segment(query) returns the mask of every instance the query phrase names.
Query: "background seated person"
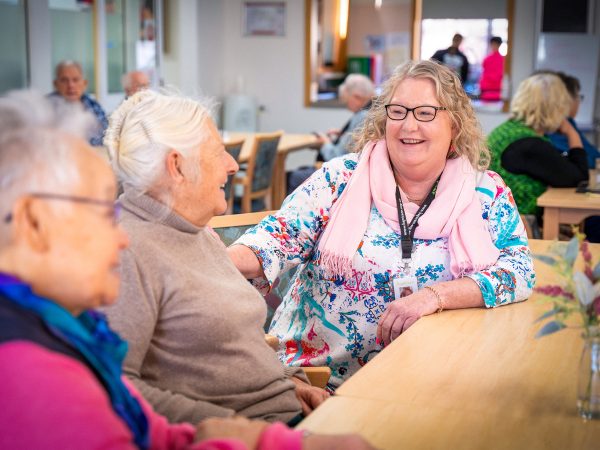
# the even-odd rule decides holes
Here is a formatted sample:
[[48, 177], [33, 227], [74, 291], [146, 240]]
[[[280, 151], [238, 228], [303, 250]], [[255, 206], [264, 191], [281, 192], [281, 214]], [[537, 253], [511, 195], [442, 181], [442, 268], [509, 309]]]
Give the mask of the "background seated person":
[[[325, 134], [319, 133], [318, 135], [322, 143], [321, 147], [317, 156], [317, 161], [328, 161], [336, 157], [344, 155], [352, 150], [353, 140], [352, 133], [363, 124], [375, 92], [373, 83], [367, 76], [360, 74], [349, 74], [338, 89], [340, 99], [353, 114], [347, 123], [340, 129], [332, 129]], [[312, 166], [299, 168], [287, 174], [288, 194], [292, 192], [317, 170]]]
[[491, 307], [525, 300], [530, 295], [535, 278], [525, 231], [509, 189], [497, 174], [485, 170], [489, 157], [477, 118], [456, 74], [447, 67], [433, 61], [411, 61], [397, 68], [373, 103], [363, 126], [356, 131], [357, 147], [363, 150], [327, 162], [285, 201], [281, 210], [261, 221], [228, 249], [233, 261], [245, 277], [271, 285], [280, 273], [299, 265], [292, 286], [275, 313], [269, 332], [280, 338], [279, 358], [291, 366], [330, 365], [332, 373], [328, 389], [335, 389], [420, 318], [444, 309]]
[[[0, 201], [0, 367], [0, 420], [4, 425], [0, 437], [1, 449], [132, 449], [261, 450], [288, 449], [372, 448], [357, 436], [303, 436], [281, 425], [243, 419], [211, 419], [195, 427], [190, 424], [171, 425], [151, 407], [123, 377], [121, 365], [128, 346], [108, 326], [103, 316], [91, 309], [114, 302], [119, 285], [118, 271], [119, 251], [128, 245], [127, 237], [115, 221], [117, 208], [114, 202], [116, 187], [113, 173], [103, 160], [78, 135], [76, 128], [87, 121], [71, 111], [53, 112], [47, 100], [40, 96], [12, 93], [0, 100], [0, 182], [4, 189]], [[69, 134], [59, 129], [58, 125], [69, 129]]]
[[129, 97], [141, 90], [146, 89], [150, 87], [150, 81], [147, 74], [145, 72], [138, 70], [134, 71], [131, 71], [124, 74], [121, 79], [121, 83], [125, 93], [125, 98]]
[[309, 412], [328, 396], [325, 391], [307, 384], [301, 369], [284, 367], [265, 341], [263, 326], [266, 318], [267, 309], [264, 299], [239, 273], [228, 257], [224, 246], [207, 225], [212, 216], [224, 213], [227, 207], [223, 189], [228, 175], [237, 172], [238, 165], [227, 152], [207, 109], [195, 101], [146, 90], [138, 93], [121, 104], [112, 115], [105, 142], [124, 190], [119, 199], [123, 209], [121, 224], [131, 237], [130, 247], [123, 252], [120, 270], [123, 284], [117, 303], [106, 311], [111, 324], [129, 343], [129, 352], [124, 365], [125, 373], [150, 403], [173, 422], [196, 422], [206, 417], [240, 414], [248, 417], [287, 422]]
[[[574, 77], [561, 72], [554, 73], [561, 78], [571, 97], [572, 103], [567, 119], [579, 135], [587, 155], [589, 168], [594, 169], [596, 165], [596, 159], [600, 158], [600, 151], [590, 143], [578, 127], [575, 121], [583, 96], [580, 92], [581, 87], [578, 79]], [[563, 134], [556, 132], [548, 135], [553, 145], [563, 153], [567, 153], [569, 149], [567, 137]]]
[[[541, 214], [536, 205], [537, 198], [549, 187], [575, 187], [580, 182], [588, 179], [588, 170], [587, 157], [579, 134], [567, 119], [568, 114], [571, 109], [572, 101], [563, 83], [558, 76], [550, 73], [539, 73], [531, 76], [521, 82], [511, 102], [511, 118], [493, 130], [489, 135], [487, 141], [492, 154], [491, 168], [501, 175], [510, 187], [520, 213], [537, 217], [537, 222], [541, 224]], [[566, 137], [569, 149], [564, 157], [543, 134], [557, 131]]]
[[374, 86], [371, 80], [367, 76], [360, 74], [349, 74], [346, 78], [344, 82], [339, 88], [340, 99], [353, 114], [347, 123], [340, 130], [329, 130], [327, 134], [321, 134], [319, 135], [323, 143], [317, 160], [324, 161], [328, 161], [335, 157], [341, 156], [352, 150], [352, 134], [355, 129], [362, 125], [364, 121], [372, 99], [375, 94]]
[[78, 62], [66, 60], [59, 63], [55, 69], [55, 78], [54, 83], [55, 91], [50, 96], [56, 98], [61, 98], [68, 102], [72, 103], [81, 104], [86, 111], [90, 111], [94, 116], [96, 120], [96, 125], [90, 130], [89, 143], [94, 146], [101, 146], [105, 130], [109, 124], [105, 113], [100, 104], [86, 93], [88, 83], [84, 76], [81, 65]]

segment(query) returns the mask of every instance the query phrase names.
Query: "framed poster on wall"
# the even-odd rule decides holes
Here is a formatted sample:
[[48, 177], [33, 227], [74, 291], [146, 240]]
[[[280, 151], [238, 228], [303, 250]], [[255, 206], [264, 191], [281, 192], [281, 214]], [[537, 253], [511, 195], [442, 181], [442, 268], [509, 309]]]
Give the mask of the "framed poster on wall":
[[285, 14], [286, 6], [285, 2], [244, 1], [243, 22], [243, 32], [244, 36], [285, 36]]

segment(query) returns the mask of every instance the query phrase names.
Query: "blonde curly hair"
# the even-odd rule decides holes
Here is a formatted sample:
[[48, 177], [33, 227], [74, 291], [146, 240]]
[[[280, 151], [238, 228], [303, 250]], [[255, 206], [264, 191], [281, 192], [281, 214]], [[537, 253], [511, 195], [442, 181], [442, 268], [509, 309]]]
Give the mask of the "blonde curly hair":
[[454, 151], [449, 153], [448, 158], [455, 158], [459, 156], [466, 156], [475, 170], [484, 170], [489, 166], [490, 157], [481, 128], [470, 101], [464, 90], [460, 81], [454, 72], [439, 63], [427, 60], [421, 61], [410, 61], [398, 67], [382, 87], [382, 93], [374, 99], [365, 121], [353, 134], [355, 144], [354, 150], [359, 152], [369, 141], [378, 140], [384, 137], [387, 117], [384, 105], [389, 103], [399, 83], [406, 79], [427, 79], [432, 81], [435, 87], [436, 95], [440, 105], [446, 108], [450, 118], [454, 134], [453, 143]]
[[562, 122], [569, 114], [573, 100], [563, 82], [558, 75], [551, 73], [537, 73], [527, 78], [521, 82], [511, 102], [511, 112], [514, 119], [519, 120], [536, 131], [543, 133], [550, 133], [556, 131]]

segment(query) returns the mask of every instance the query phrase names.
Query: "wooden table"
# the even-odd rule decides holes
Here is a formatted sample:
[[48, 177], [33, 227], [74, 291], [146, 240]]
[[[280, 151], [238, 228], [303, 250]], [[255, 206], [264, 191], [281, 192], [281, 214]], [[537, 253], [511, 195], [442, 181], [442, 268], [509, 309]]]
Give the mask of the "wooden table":
[[576, 193], [574, 188], [548, 188], [548, 190], [537, 199], [537, 205], [544, 208], [543, 239], [553, 240], [558, 238], [559, 228], [559, 223], [578, 224], [587, 217], [595, 215], [600, 215], [600, 195], [596, 194], [582, 193]]
[[[339, 388], [336, 394], [300, 424], [299, 428], [321, 433], [359, 433], [380, 449], [585, 449], [600, 448], [600, 421], [584, 423], [576, 412], [576, 391], [578, 363], [583, 346], [580, 329], [568, 329], [537, 340], [533, 336], [540, 326], [533, 321], [549, 308], [548, 304], [539, 302], [539, 296], [534, 295], [528, 301], [493, 309], [474, 309], [449, 311], [424, 317]], [[539, 286], [556, 281], [557, 276], [545, 265], [536, 261]], [[550, 243], [546, 241], [530, 241], [534, 253], [544, 253]], [[600, 245], [593, 245], [594, 262], [600, 257]]]
[[[271, 204], [270, 209], [279, 209], [286, 196], [287, 186], [285, 168], [285, 161], [289, 153], [299, 150], [308, 148], [319, 149], [321, 145], [320, 141], [312, 134], [289, 134], [285, 133], [280, 140], [278, 147], [277, 158], [275, 162], [272, 186]], [[242, 163], [247, 162], [253, 145], [254, 133], [249, 133], [227, 132], [226, 141], [232, 141], [241, 139], [245, 139], [238, 161]]]

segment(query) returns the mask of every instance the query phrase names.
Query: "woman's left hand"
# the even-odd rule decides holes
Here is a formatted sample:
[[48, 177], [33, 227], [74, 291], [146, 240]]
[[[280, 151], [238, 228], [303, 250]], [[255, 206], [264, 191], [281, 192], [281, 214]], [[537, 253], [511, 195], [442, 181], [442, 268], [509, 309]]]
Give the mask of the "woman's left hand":
[[379, 321], [377, 329], [377, 342], [387, 346], [402, 333], [415, 323], [419, 319], [423, 316], [431, 314], [437, 311], [437, 300], [432, 292], [427, 289], [422, 289], [408, 296], [397, 299], [390, 303], [386, 310], [382, 315]]
[[291, 377], [292, 381], [296, 384], [296, 395], [301, 404], [303, 413], [306, 416], [330, 396], [328, 392], [323, 389], [310, 385], [295, 377]]

